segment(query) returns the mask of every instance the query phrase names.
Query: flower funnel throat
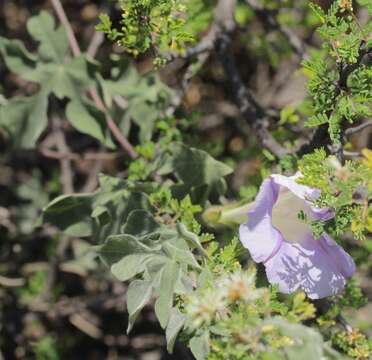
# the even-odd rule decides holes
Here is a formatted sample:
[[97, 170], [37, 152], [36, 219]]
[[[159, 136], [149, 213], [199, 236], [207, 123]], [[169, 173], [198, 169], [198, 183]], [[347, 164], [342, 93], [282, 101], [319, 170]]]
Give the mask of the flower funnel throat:
[[298, 215], [301, 211], [305, 215], [307, 220], [315, 220], [309, 204], [305, 201], [295, 195], [286, 187], [282, 187], [279, 192], [278, 198], [273, 207], [272, 214], [272, 223], [275, 228], [280, 231], [281, 234], [286, 241], [293, 243], [300, 242], [309, 231], [309, 227], [304, 220], [300, 219]]
[[355, 265], [352, 259], [326, 232], [318, 239], [314, 239], [309, 225], [297, 215], [301, 212], [307, 221], [330, 219], [333, 215], [329, 209], [321, 209], [311, 205], [311, 200], [317, 199], [321, 191], [296, 183], [300, 174], [290, 177], [279, 175], [273, 175], [264, 181], [257, 196], [255, 201], [248, 211], [248, 221], [241, 225], [239, 232], [241, 242], [249, 251], [254, 261], [265, 265], [267, 277], [271, 284], [277, 284], [282, 293], [291, 293], [299, 289], [304, 290], [310, 298], [316, 299], [337, 294], [343, 289], [347, 278], [351, 277], [355, 270]]

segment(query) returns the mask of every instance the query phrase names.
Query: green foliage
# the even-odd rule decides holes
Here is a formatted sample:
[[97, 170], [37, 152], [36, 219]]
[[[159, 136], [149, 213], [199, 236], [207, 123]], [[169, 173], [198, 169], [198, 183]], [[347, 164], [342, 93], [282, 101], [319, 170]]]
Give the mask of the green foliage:
[[[157, 298], [155, 305], [155, 311], [161, 325], [167, 331], [169, 340], [168, 347], [172, 348], [175, 337], [180, 330], [174, 323], [172, 315], [178, 317], [174, 307], [175, 297], [191, 291], [192, 287], [191, 273], [201, 271], [200, 260], [209, 257], [199, 240], [208, 241], [212, 238], [207, 234], [201, 234], [201, 226], [193, 216], [203, 208], [193, 204], [189, 195], [180, 200], [172, 197], [172, 187], [159, 189], [154, 185], [121, 180], [101, 175], [100, 182], [100, 190], [94, 193], [62, 196], [56, 199], [44, 209], [43, 220], [56, 226], [73, 236], [93, 236], [100, 245], [95, 250], [110, 268], [113, 275], [122, 281], [131, 281], [127, 296], [129, 317], [128, 332], [132, 327], [134, 322], [142, 309], [154, 293]], [[194, 164], [198, 163], [197, 174], [201, 174], [198, 184], [204, 184], [205, 189], [220, 182], [223, 176], [232, 170], [218, 162], [204, 152], [179, 144], [166, 155], [167, 162], [161, 161], [161, 175], [165, 176], [167, 168], [184, 181], [183, 186], [187, 192], [198, 183], [188, 177]], [[141, 147], [139, 152], [143, 159], [152, 159], [154, 152], [153, 146], [149, 144]]]
[[[152, 151], [131, 163], [130, 168], [129, 179], [134, 180], [145, 180], [155, 175], [163, 177], [172, 175], [176, 177], [176, 183], [171, 184], [170, 188], [173, 198], [182, 199], [189, 194], [192, 201], [203, 204], [208, 199], [216, 199], [223, 194], [226, 188], [226, 184], [223, 177], [231, 173], [233, 169], [221, 162], [217, 161], [204, 151], [188, 147], [180, 143], [174, 142], [171, 144], [163, 143], [163, 145], [157, 153]], [[153, 147], [149, 143], [137, 148], [141, 154], [146, 147]]]
[[59, 360], [60, 358], [57, 351], [56, 347], [56, 343], [54, 338], [50, 336], [45, 336], [47, 337], [42, 338], [36, 342], [33, 346], [33, 348], [35, 355], [36, 360]]
[[[361, 307], [366, 304], [367, 300], [363, 295], [361, 290], [355, 279], [352, 279], [346, 284], [344, 292], [342, 295], [335, 296], [329, 304], [329, 306], [324, 313], [320, 316], [318, 316], [316, 320], [320, 327], [322, 329], [335, 336], [341, 332], [340, 328], [336, 326], [337, 324], [337, 320], [342, 317], [342, 313], [344, 309], [357, 309]], [[359, 331], [356, 328], [355, 331]]]
[[340, 349], [352, 358], [359, 359], [369, 359], [372, 355], [372, 345], [371, 341], [366, 338], [366, 336], [357, 330], [355, 330], [350, 333], [343, 331], [336, 334], [333, 339], [333, 343], [336, 347]]
[[357, 239], [365, 239], [365, 235], [369, 232], [370, 210], [368, 187], [368, 182], [372, 175], [371, 168], [362, 161], [347, 161], [343, 167], [334, 156], [327, 156], [323, 149], [319, 149], [313, 153], [304, 156], [298, 163], [299, 169], [303, 176], [299, 179], [299, 183], [320, 189], [322, 193], [315, 203], [321, 207], [330, 208], [335, 214], [334, 218], [326, 222], [318, 222], [311, 224], [315, 234], [318, 238], [325, 229], [338, 236], [347, 232], [351, 231]]
[[5, 128], [12, 137], [14, 146], [17, 147], [32, 148], [46, 127], [48, 122], [47, 115], [47, 108], [48, 102], [43, 93], [26, 98], [17, 98], [6, 102], [5, 105], [0, 107], [0, 125]]
[[[256, 272], [252, 269], [247, 272], [236, 270], [231, 272], [211, 273], [206, 272], [201, 274], [199, 278], [200, 285], [195, 292], [185, 298], [186, 303], [185, 314], [191, 318], [186, 323], [185, 331], [191, 333], [190, 348], [197, 359], [217, 360], [226, 358], [233, 359], [266, 359], [269, 353], [275, 358], [296, 359], [300, 358], [313, 359], [318, 359], [325, 355], [327, 347], [323, 341], [321, 335], [314, 330], [299, 324], [289, 322], [281, 317], [277, 317], [278, 313], [275, 309], [276, 297], [271, 297], [267, 289], [256, 289], [254, 285]], [[282, 304], [279, 309], [281, 314], [290, 314], [290, 321], [299, 322], [313, 317], [315, 311], [314, 306], [305, 300], [305, 295], [299, 293], [293, 298], [293, 302], [286, 305]], [[336, 352], [334, 358], [341, 358]]]
[[94, 109], [94, 116], [88, 115], [93, 105], [87, 108], [81, 96], [91, 84], [95, 65], [83, 55], [65, 63], [65, 57], [68, 46], [67, 37], [62, 26], [55, 29], [54, 19], [46, 12], [41, 12], [40, 14], [30, 19], [27, 27], [30, 34], [39, 44], [37, 54], [32, 54], [27, 51], [22, 43], [16, 40], [10, 40], [0, 37], [0, 52], [7, 67], [13, 72], [25, 80], [39, 84], [39, 90], [35, 95], [28, 97], [15, 97], [6, 101], [4, 105], [0, 107], [0, 127], [5, 128], [15, 147], [28, 148], [34, 147], [37, 141], [47, 126], [48, 98], [52, 95], [61, 100], [66, 98], [74, 101], [74, 111], [71, 110], [69, 120], [79, 131], [91, 135], [113, 147], [112, 141], [103, 122], [99, 109]]
[[242, 247], [240, 243], [236, 237], [230, 243], [221, 249], [218, 249], [218, 244], [214, 242], [209, 245], [208, 252], [211, 256], [210, 260], [208, 264], [210, 271], [215, 274], [220, 275], [240, 270], [241, 266], [238, 260], [239, 255], [242, 253]]
[[[102, 245], [97, 248], [98, 255], [111, 267], [111, 272], [121, 281], [133, 280], [128, 288], [127, 301], [129, 316], [128, 332], [130, 330], [141, 309], [145, 306], [154, 292], [157, 298], [155, 305], [155, 312], [162, 327], [166, 328], [168, 324], [174, 303], [174, 296], [188, 291], [192, 287], [189, 275], [190, 270], [199, 271], [200, 267], [191, 249], [195, 247], [202, 249], [197, 237], [192, 244], [179, 230], [178, 226], [166, 227], [157, 222], [147, 211], [133, 210], [129, 215], [125, 223], [121, 235], [110, 235]], [[137, 275], [142, 275], [140, 280], [135, 280]]]
[[[318, 5], [310, 4], [313, 10], [319, 18], [323, 25], [317, 30], [325, 42], [323, 43], [324, 53], [318, 53], [314, 52], [312, 58], [304, 62], [305, 73], [309, 76], [308, 91], [313, 100], [314, 110], [314, 115], [309, 118], [306, 123], [306, 127], [314, 127], [327, 124], [330, 137], [334, 144], [339, 144], [343, 141], [342, 136], [342, 129], [346, 122], [352, 123], [358, 119], [371, 116], [372, 112], [372, 102], [370, 82], [361, 80], [370, 76], [370, 67], [361, 65], [367, 44], [366, 40], [369, 36], [368, 29], [362, 29], [353, 13], [352, 2], [345, 0], [333, 1], [330, 8], [326, 14]], [[356, 77], [362, 77], [359, 82], [352, 79]]]
[[185, 49], [185, 46], [193, 43], [195, 39], [195, 34], [205, 28], [209, 22], [211, 15], [210, 9], [212, 1], [198, 0], [136, 0], [124, 1], [120, 0], [119, 3], [121, 8], [122, 14], [121, 18], [118, 24], [114, 25], [108, 15], [100, 15], [101, 22], [95, 29], [103, 32], [113, 41], [124, 48], [128, 52], [136, 56], [150, 49], [154, 50], [156, 54], [167, 51], [174, 51], [182, 53]]
[[[279, 159], [265, 149], [250, 147], [243, 155], [251, 151], [265, 161], [250, 183], [238, 191], [244, 202], [237, 207], [227, 201], [236, 189], [228, 192], [226, 178], [234, 170], [207, 152], [187, 145], [193, 117], [179, 118], [181, 111], [173, 109], [174, 92], [160, 80], [160, 76], [153, 71], [141, 76], [136, 68], [116, 56], [110, 56], [110, 72], [100, 73], [99, 64], [85, 55], [72, 59], [67, 56], [68, 47], [66, 34], [45, 11], [28, 21], [28, 32], [38, 45], [36, 53], [30, 53], [20, 41], [0, 38], [0, 53], [7, 68], [24, 80], [37, 84], [32, 96], [0, 100], [0, 124], [16, 148], [34, 148], [48, 126], [48, 113], [57, 118], [64, 112], [69, 122], [76, 130], [97, 140], [94, 145], [112, 149], [116, 147], [107, 125], [107, 115], [111, 116], [124, 135], [134, 141], [138, 158], [125, 164], [125, 178], [100, 175], [98, 191], [60, 195], [47, 205], [49, 194], [39, 197], [41, 182], [16, 189], [28, 202], [18, 214], [28, 213], [28, 222], [19, 221], [20, 233], [28, 234], [33, 230], [38, 208], [45, 206], [39, 223], [49, 224], [73, 238], [72, 252], [79, 258], [62, 264], [65, 269], [94, 270], [100, 259], [116, 280], [129, 283], [125, 297], [128, 314], [127, 333], [132, 330], [143, 309], [153, 303], [156, 317], [165, 332], [167, 349], [171, 353], [177, 340], [186, 342], [197, 360], [343, 359], [334, 348], [352, 357], [361, 359], [370, 357], [370, 345], [364, 335], [356, 330], [351, 334], [343, 332], [336, 324], [345, 308], [358, 308], [365, 302], [360, 289], [352, 280], [347, 284], [344, 293], [331, 299], [329, 309], [321, 316], [303, 292], [282, 296], [276, 287], [258, 286], [264, 281], [250, 262], [245, 270], [247, 252], [236, 237], [236, 225], [246, 219], [249, 200], [254, 200], [261, 178], [271, 173], [269, 166], [277, 166], [277, 171], [302, 172], [299, 182], [322, 191], [313, 204], [330, 210], [334, 218], [309, 223], [315, 237], [319, 237], [326, 231], [337, 239], [346, 233], [352, 233], [357, 240], [362, 240], [360, 260], [367, 268], [371, 242], [366, 238], [372, 230], [371, 190], [372, 186], [372, 153], [365, 149], [363, 158], [341, 163], [322, 148], [300, 159], [294, 154]], [[314, 4], [312, 16], [305, 10], [302, 20], [307, 24], [321, 22], [319, 33], [325, 41], [324, 49], [304, 64], [304, 70], [310, 79], [308, 88], [314, 104], [305, 126], [312, 127], [327, 126], [332, 143], [342, 145], [345, 125], [371, 116], [371, 67], [361, 58], [370, 45], [368, 27], [360, 28], [354, 15], [351, 1], [334, 1], [327, 14]], [[102, 15], [98, 29], [135, 57], [152, 50], [159, 57], [169, 51], [181, 54], [211, 22], [214, 0], [119, 0], [122, 16], [117, 25], [106, 15]], [[273, 11], [267, 14], [280, 24], [271, 37], [261, 30], [248, 35], [247, 45], [258, 58], [268, 58], [270, 71], [280, 64], [281, 58], [292, 53], [280, 27], [298, 25], [297, 17], [283, 14], [282, 8], [295, 5], [293, 1], [264, 0], [261, 5]], [[42, 294], [48, 274], [43, 271], [28, 276], [26, 288], [19, 290], [21, 301], [26, 304]], [[48, 337], [34, 344], [33, 349], [37, 359], [59, 359], [53, 338]], [[279, 125], [284, 130], [300, 123], [304, 112], [289, 105], [281, 110]], [[242, 0], [235, 11], [236, 20], [244, 27], [253, 19], [254, 11]], [[93, 85], [102, 96], [107, 113], [97, 108], [85, 95]], [[224, 138], [202, 145], [225, 157]], [[204, 228], [211, 223], [216, 226], [212, 235]], [[243, 45], [248, 34], [241, 29]], [[305, 214], [300, 212], [299, 219], [307, 221]], [[230, 156], [229, 163], [235, 164], [236, 157]], [[61, 192], [55, 185], [53, 192]], [[230, 225], [227, 230], [220, 225]]]
[[169, 149], [169, 153], [164, 153], [159, 162], [161, 166], [158, 171], [159, 175], [175, 174], [179, 180], [178, 184], [172, 187], [172, 194], [177, 198], [182, 198], [188, 194], [190, 194], [192, 201], [201, 203], [205, 202], [208, 198], [217, 199], [226, 190], [226, 184], [223, 177], [231, 173], [233, 169], [221, 162], [217, 161], [205, 152], [194, 148], [188, 148], [181, 144], [173, 144]]
[[34, 299], [39, 295], [42, 293], [43, 288], [46, 278], [47, 274], [43, 271], [37, 271], [30, 275], [30, 276], [27, 282], [27, 287], [24, 288], [20, 290], [20, 294], [23, 302], [27, 303], [28, 302]]
[[280, 113], [280, 124], [284, 124], [288, 123], [290, 124], [294, 124], [298, 123], [299, 119], [299, 117], [296, 113], [295, 108], [292, 106], [288, 106], [284, 108], [283, 108]]
[[121, 98], [125, 99], [128, 103], [126, 107], [117, 110], [117, 117], [120, 118], [121, 128], [126, 136], [129, 132], [133, 124], [140, 128], [139, 136], [140, 143], [144, 143], [150, 140], [155, 129], [157, 120], [160, 120], [168, 105], [173, 94], [172, 90], [160, 81], [159, 75], [151, 71], [145, 75], [141, 76], [133, 66], [123, 68], [121, 63], [115, 65], [113, 69], [111, 78], [107, 79], [100, 78], [100, 84], [104, 97], [105, 102], [107, 107], [112, 108], [115, 103], [115, 99]]
[[92, 86], [99, 86], [106, 106], [122, 131], [127, 136], [135, 125], [139, 128], [139, 139], [142, 144], [151, 140], [158, 120], [162, 119], [173, 92], [159, 80], [159, 76], [153, 72], [141, 77], [133, 66], [114, 60], [110, 78], [104, 78], [99, 72], [99, 63], [90, 59], [84, 54], [71, 60], [66, 56], [68, 48], [67, 37], [62, 26], [55, 28], [54, 18], [45, 11], [31, 18], [28, 23], [28, 30], [33, 39], [39, 43], [37, 54], [30, 53], [20, 41], [0, 38], [0, 55], [9, 70], [25, 80], [38, 84], [38, 89], [32, 96], [4, 99], [0, 105], [0, 127], [5, 130], [14, 147], [19, 148], [34, 148], [37, 142], [48, 126], [48, 111], [59, 118], [63, 115], [63, 107], [67, 100], [65, 111], [66, 118], [77, 131], [93, 137], [106, 147], [112, 149], [116, 148], [106, 122], [106, 114], [88, 99], [85, 94]]
[[[57, 198], [44, 209], [43, 220], [56, 226], [71, 236], [94, 236], [98, 241], [102, 241], [106, 236], [120, 233], [122, 222], [134, 209], [141, 209], [152, 212], [156, 211], [146, 193], [151, 194], [153, 204], [159, 207], [157, 213], [165, 212], [178, 217], [193, 231], [199, 232], [200, 227], [193, 219], [193, 215], [202, 209], [198, 206], [191, 205], [191, 198], [186, 194], [193, 194], [193, 189], [200, 186], [203, 194], [197, 198], [201, 202], [205, 201], [209, 196], [218, 194], [220, 184], [224, 184], [222, 177], [232, 171], [225, 165], [218, 162], [205, 153], [179, 144], [175, 148], [175, 153], [160, 154], [160, 161], [153, 161], [149, 174], [157, 174], [163, 176], [167, 174], [176, 174], [180, 179], [180, 183], [174, 184], [170, 183], [168, 190], [162, 188], [156, 193], [151, 192], [159, 186], [155, 184], [141, 184], [131, 181], [125, 181], [101, 175], [100, 182], [100, 191], [90, 194], [66, 195]], [[179, 161], [180, 157], [187, 159], [185, 154], [198, 157], [196, 161]], [[198, 182], [194, 176], [190, 181], [188, 176], [194, 171], [199, 177]], [[149, 157], [152, 152], [144, 149], [142, 154]], [[199, 160], [197, 172], [194, 169], [194, 164]], [[173, 199], [171, 194], [180, 200]], [[195, 197], [199, 194], [195, 190]]]

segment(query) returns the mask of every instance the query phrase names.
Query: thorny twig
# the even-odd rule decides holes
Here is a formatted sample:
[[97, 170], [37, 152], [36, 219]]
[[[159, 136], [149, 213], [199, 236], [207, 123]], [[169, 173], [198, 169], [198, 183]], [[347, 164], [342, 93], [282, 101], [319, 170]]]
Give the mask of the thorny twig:
[[[92, 87], [89, 91], [89, 93], [95, 104], [99, 109], [105, 113], [106, 117], [107, 124], [110, 130], [114, 137], [131, 158], [136, 158], [137, 154], [135, 150], [129, 142], [123, 135], [118, 127], [115, 122], [110, 115], [103, 102], [96, 88]], [[81, 51], [71, 26], [61, 3], [60, 0], [51, 0], [54, 9], [60, 21], [63, 25], [66, 30], [71, 50], [74, 56], [77, 57], [81, 55]]]
[[235, 0], [220, 0], [216, 9], [216, 22], [220, 29], [216, 43], [216, 49], [225, 72], [226, 76], [229, 80], [234, 94], [235, 101], [243, 117], [255, 132], [262, 145], [268, 149], [274, 154], [280, 158], [286, 155], [290, 152], [280, 145], [274, 138], [268, 130], [269, 122], [269, 117], [264, 110], [255, 99], [253, 95], [243, 82], [236, 66], [231, 47], [231, 36], [236, 27], [234, 16]]

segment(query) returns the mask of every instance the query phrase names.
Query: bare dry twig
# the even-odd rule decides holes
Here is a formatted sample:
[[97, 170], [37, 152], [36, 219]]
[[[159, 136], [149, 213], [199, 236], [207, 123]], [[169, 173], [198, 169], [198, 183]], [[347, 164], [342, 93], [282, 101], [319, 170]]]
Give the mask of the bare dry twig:
[[349, 137], [350, 136], [354, 135], [354, 134], [359, 132], [369, 127], [372, 127], [372, 120], [367, 120], [369, 121], [366, 121], [357, 126], [349, 128], [346, 130], [345, 131], [345, 136]]
[[268, 149], [274, 154], [279, 157], [289, 154], [289, 151], [279, 144], [274, 138], [268, 130], [269, 122], [269, 117], [264, 110], [255, 99], [252, 93], [244, 84], [241, 78], [235, 63], [231, 46], [231, 36], [236, 27], [234, 18], [235, 0], [220, 0], [216, 8], [216, 22], [219, 29], [216, 44], [216, 49], [225, 72], [226, 76], [229, 80], [234, 94], [234, 98], [242, 116], [247, 122], [251, 128], [256, 134], [262, 145]]
[[26, 282], [24, 278], [11, 278], [0, 275], [0, 285], [6, 287], [20, 287], [24, 286]]
[[100, 339], [102, 336], [102, 330], [97, 326], [87, 319], [88, 316], [83, 316], [79, 313], [75, 313], [71, 315], [70, 314], [69, 320], [71, 324], [72, 324], [85, 334], [95, 339]]
[[62, 152], [56, 151], [46, 147], [41, 147], [40, 152], [43, 156], [47, 157], [47, 158], [60, 160], [65, 159], [77, 161], [82, 160], [84, 161], [93, 160], [101, 161], [106, 160], [112, 160], [116, 158], [120, 157], [124, 155], [124, 153], [116, 152], [87, 152], [83, 154], [76, 153], [72, 152]]

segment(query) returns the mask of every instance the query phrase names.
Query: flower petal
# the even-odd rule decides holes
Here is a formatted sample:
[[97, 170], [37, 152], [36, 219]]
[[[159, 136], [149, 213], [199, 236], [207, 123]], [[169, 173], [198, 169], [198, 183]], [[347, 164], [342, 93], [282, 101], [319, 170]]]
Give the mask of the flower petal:
[[254, 204], [248, 212], [248, 221], [240, 226], [239, 232], [239, 236], [242, 243], [249, 251], [252, 257], [255, 262], [262, 262], [268, 259], [279, 247], [282, 241], [282, 237], [279, 231], [272, 226], [271, 217], [273, 205], [276, 201], [278, 194], [278, 187], [273, 182], [272, 178], [267, 178], [262, 184]]
[[311, 188], [305, 185], [299, 184], [296, 181], [302, 176], [299, 172], [292, 176], [288, 177], [280, 174], [275, 174], [271, 175], [271, 177], [277, 185], [286, 187], [293, 193], [300, 198], [304, 200], [312, 200], [317, 199], [320, 195], [321, 191], [319, 189]]
[[356, 270], [356, 267], [352, 257], [327, 234], [325, 233], [322, 237], [323, 241], [321, 243], [324, 250], [332, 259], [335, 264], [339, 269], [339, 270], [346, 278], [350, 278]]
[[315, 240], [312, 235], [308, 235], [301, 243], [296, 244], [284, 242], [277, 253], [265, 263], [266, 271], [268, 279], [271, 284], [278, 284], [280, 292], [291, 293], [299, 288], [303, 289], [311, 299], [317, 299], [337, 294], [343, 290], [347, 278], [353, 274], [355, 267], [353, 260], [335, 241], [325, 234], [320, 239]]
[[335, 216], [334, 212], [328, 208], [321, 208], [313, 206], [311, 203], [312, 200], [316, 200], [320, 196], [321, 192], [320, 190], [315, 188], [311, 188], [305, 185], [299, 184], [298, 185], [297, 180], [303, 175], [298, 171], [294, 176], [288, 177], [279, 174], [275, 174], [271, 175], [275, 183], [280, 186], [285, 187], [298, 197], [302, 199], [311, 206], [313, 220], [329, 220]]
[[316, 220], [322, 220], [324, 221], [332, 219], [335, 215], [335, 213], [332, 209], [328, 208], [321, 208], [313, 206], [311, 207], [313, 219]]

